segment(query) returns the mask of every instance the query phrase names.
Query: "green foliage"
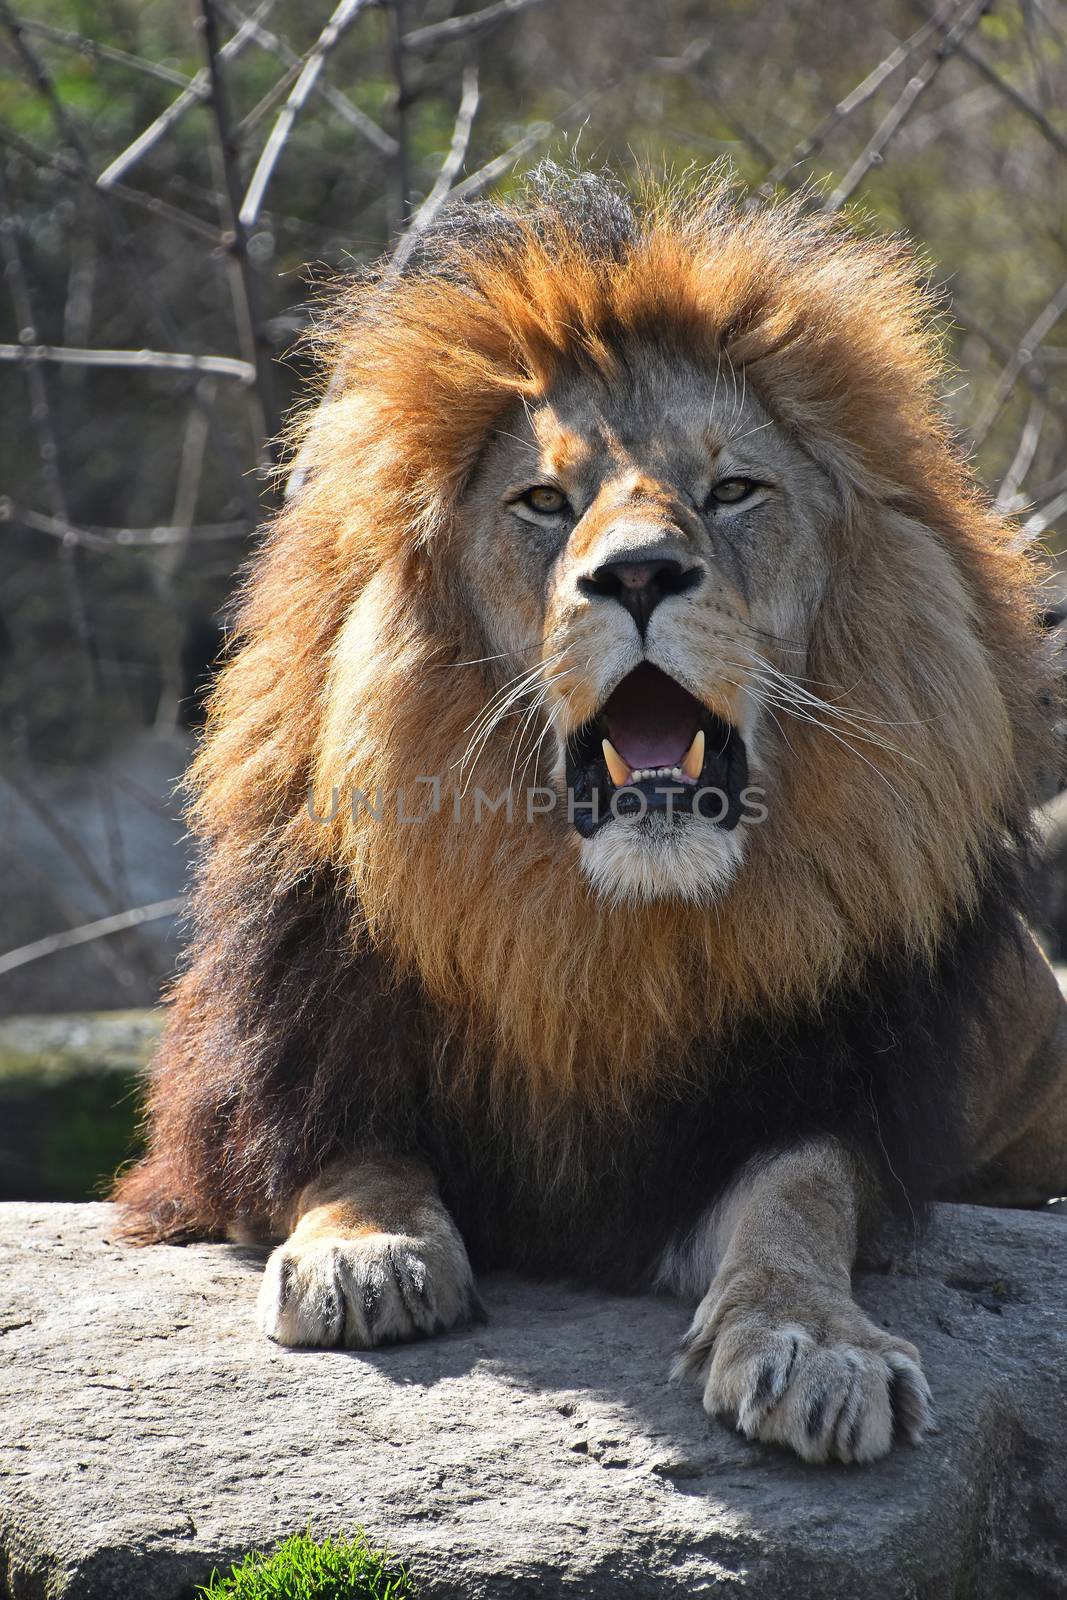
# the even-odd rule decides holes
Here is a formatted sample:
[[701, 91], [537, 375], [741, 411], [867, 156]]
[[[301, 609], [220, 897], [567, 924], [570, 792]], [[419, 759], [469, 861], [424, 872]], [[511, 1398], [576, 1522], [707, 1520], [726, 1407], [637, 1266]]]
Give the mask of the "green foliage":
[[272, 1554], [251, 1553], [225, 1577], [214, 1572], [208, 1585], [198, 1588], [199, 1600], [358, 1600], [404, 1600], [416, 1592], [406, 1570], [383, 1552], [371, 1550], [361, 1530], [351, 1539], [328, 1536], [317, 1542], [309, 1532], [286, 1539]]
[[108, 1187], [116, 1168], [138, 1150], [137, 1125], [145, 1064], [159, 1032], [161, 1021], [150, 1013], [131, 1012], [98, 1017], [75, 1014], [55, 1020], [34, 1018], [0, 1022], [0, 1199], [31, 1198], [55, 1201], [96, 1198]]

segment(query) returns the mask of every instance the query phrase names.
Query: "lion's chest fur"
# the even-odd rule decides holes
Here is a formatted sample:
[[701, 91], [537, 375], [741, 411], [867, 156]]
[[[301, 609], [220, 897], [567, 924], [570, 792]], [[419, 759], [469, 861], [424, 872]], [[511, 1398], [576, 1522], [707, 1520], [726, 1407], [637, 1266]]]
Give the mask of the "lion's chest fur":
[[[892, 1204], [907, 1216], [954, 1177], [964, 1162], [963, 1079], [989, 1050], [988, 1030], [996, 1021], [982, 1009], [983, 975], [1004, 958], [1014, 921], [1001, 894], [990, 890], [979, 915], [959, 923], [934, 969], [900, 957], [869, 964], [862, 983], [828, 996], [822, 1008], [790, 1019], [752, 1018], [718, 1038], [699, 1041], [688, 1060], [664, 1061], [660, 1079], [622, 1110], [599, 1111], [578, 1097], [538, 1103], [527, 1094], [517, 1067], [511, 1094], [501, 1091], [501, 1066], [462, 1064], [463, 1092], [452, 1082], [447, 1054], [408, 1040], [403, 1092], [392, 1099], [384, 1119], [403, 1118], [402, 1143], [426, 1156], [479, 1268], [510, 1267], [628, 1289], [649, 1283], [668, 1245], [680, 1243], [747, 1160], [808, 1135], [837, 1135], [865, 1152]], [[430, 1012], [422, 1014], [415, 1034], [435, 1026]], [[399, 1135], [383, 1124], [383, 1144]]]

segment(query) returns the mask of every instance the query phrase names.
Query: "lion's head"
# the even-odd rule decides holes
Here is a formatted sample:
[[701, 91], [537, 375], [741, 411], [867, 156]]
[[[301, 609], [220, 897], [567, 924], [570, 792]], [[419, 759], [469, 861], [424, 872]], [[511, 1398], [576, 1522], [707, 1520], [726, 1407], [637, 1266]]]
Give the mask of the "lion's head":
[[879, 732], [835, 707], [805, 682], [810, 623], [824, 595], [832, 554], [827, 536], [835, 503], [825, 476], [720, 355], [713, 369], [695, 353], [639, 337], [607, 348], [597, 369], [562, 372], [539, 402], [513, 403], [488, 438], [463, 500], [464, 533], [456, 547], [457, 573], [490, 652], [513, 667], [459, 763], [477, 779], [480, 750], [489, 737], [507, 738], [517, 777], [551, 785], [560, 801], [556, 833], [599, 894], [615, 905], [659, 899], [709, 905], [723, 894], [744, 860], [747, 828], [767, 816], [763, 783], [774, 784], [770, 736], [775, 708], [785, 705], [867, 739]]
[[970, 480], [937, 404], [939, 364], [929, 302], [905, 248], [862, 238], [796, 204], [744, 209], [722, 184], [631, 201], [611, 182], [547, 170], [517, 204], [458, 207], [407, 264], [343, 292], [324, 335], [334, 379], [303, 437], [305, 483], [282, 515], [251, 584], [240, 651], [223, 677], [198, 774], [201, 824], [256, 869], [288, 885], [327, 862], [352, 888], [353, 925], [505, 1057], [554, 1082], [620, 1084], [752, 1007], [795, 1008], [892, 948], [932, 955], [948, 922], [975, 902], [992, 848], [1021, 825], [1041, 741], [1028, 564]]

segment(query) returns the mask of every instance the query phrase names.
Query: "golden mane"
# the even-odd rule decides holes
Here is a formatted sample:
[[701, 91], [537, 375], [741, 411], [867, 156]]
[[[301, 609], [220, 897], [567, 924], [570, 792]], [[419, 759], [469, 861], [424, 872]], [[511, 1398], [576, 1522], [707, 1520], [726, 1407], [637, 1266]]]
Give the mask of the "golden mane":
[[[682, 1063], [689, 1042], [763, 1010], [788, 1016], [893, 947], [932, 958], [948, 921], [973, 905], [993, 841], [1023, 826], [1043, 743], [1032, 565], [971, 479], [940, 409], [936, 310], [904, 245], [861, 237], [795, 203], [743, 208], [724, 184], [645, 194], [625, 238], [617, 199], [585, 228], [548, 195], [532, 203], [478, 208], [414, 257], [406, 276], [370, 278], [344, 291], [320, 339], [329, 396], [302, 429], [306, 481], [271, 529], [248, 582], [234, 653], [211, 700], [208, 735], [192, 774], [195, 825], [211, 844], [204, 901], [254, 877], [279, 893], [330, 867], [351, 891], [351, 939], [370, 941], [400, 976], [416, 976], [450, 1028], [497, 1062], [496, 1089], [544, 1104], [571, 1096], [615, 1107]], [[447, 807], [420, 823], [354, 820], [344, 804], [328, 827], [307, 816], [308, 785], [325, 812], [332, 790], [374, 792], [454, 770], [471, 726], [498, 682], [484, 646], [449, 577], [463, 490], [490, 430], [516, 398], [538, 399], [574, 367], [616, 382], [620, 355], [646, 341], [736, 373], [831, 478], [841, 506], [831, 590], [812, 624], [809, 676], [845, 690], [846, 704], [895, 736], [867, 746], [798, 721], [769, 825], [750, 830], [743, 868], [715, 910], [664, 904], [612, 909], [545, 830], [500, 816], [457, 829]], [[492, 794], [509, 784], [507, 741], [484, 752], [478, 782]]]

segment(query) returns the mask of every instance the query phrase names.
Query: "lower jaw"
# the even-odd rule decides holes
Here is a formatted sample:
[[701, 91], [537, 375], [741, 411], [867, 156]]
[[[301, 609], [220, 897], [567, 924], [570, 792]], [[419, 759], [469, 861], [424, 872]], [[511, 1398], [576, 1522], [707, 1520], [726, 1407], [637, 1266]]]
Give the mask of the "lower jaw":
[[636, 823], [649, 816], [663, 817], [664, 822], [682, 824], [683, 820], [695, 819], [730, 833], [740, 822], [742, 811], [740, 792], [742, 786], [728, 780], [720, 785], [702, 780], [692, 784], [658, 782], [654, 780], [612, 789], [594, 787], [582, 795], [568, 785], [569, 816], [582, 838], [591, 838], [610, 823]]
[[669, 824], [662, 812], [652, 812], [642, 822], [615, 822], [581, 838], [580, 848], [582, 869], [600, 898], [613, 906], [668, 903], [707, 908], [721, 902], [741, 867], [744, 855], [743, 830], [695, 824], [690, 816]]

